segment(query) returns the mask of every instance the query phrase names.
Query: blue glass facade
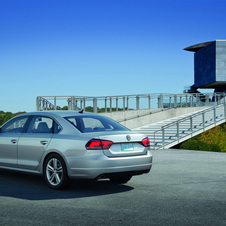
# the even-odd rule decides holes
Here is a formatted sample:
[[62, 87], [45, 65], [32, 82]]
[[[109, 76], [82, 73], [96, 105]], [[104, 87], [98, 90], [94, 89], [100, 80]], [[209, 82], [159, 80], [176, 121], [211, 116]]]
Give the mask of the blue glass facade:
[[204, 44], [202, 47], [202, 43], [197, 45], [189, 47], [186, 50], [195, 52], [194, 59], [195, 74], [194, 77], [194, 88], [213, 88], [222, 90], [226, 90], [226, 40], [218, 40], [211, 42], [207, 43], [203, 43]]

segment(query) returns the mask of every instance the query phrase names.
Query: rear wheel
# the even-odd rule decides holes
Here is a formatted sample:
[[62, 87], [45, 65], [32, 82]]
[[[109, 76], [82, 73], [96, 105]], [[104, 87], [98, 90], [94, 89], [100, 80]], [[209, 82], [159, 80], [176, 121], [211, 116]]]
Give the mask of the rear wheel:
[[68, 187], [70, 183], [70, 180], [68, 176], [66, 166], [64, 160], [59, 155], [55, 154], [51, 154], [46, 160], [44, 166], [44, 176], [47, 183], [49, 187], [50, 187], [53, 189], [62, 189]]
[[113, 176], [109, 178], [112, 183], [116, 183], [121, 184], [127, 183], [132, 177], [133, 176]]

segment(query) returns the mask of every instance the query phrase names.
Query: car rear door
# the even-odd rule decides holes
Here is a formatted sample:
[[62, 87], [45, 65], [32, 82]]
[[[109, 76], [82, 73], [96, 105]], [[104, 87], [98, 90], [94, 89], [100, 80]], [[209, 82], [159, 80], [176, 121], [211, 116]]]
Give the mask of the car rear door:
[[35, 170], [38, 166], [43, 155], [51, 140], [53, 136], [53, 130], [54, 120], [48, 117], [38, 116], [33, 116], [33, 117], [28, 127], [27, 132], [22, 135], [19, 140], [18, 147], [18, 167], [24, 169]]

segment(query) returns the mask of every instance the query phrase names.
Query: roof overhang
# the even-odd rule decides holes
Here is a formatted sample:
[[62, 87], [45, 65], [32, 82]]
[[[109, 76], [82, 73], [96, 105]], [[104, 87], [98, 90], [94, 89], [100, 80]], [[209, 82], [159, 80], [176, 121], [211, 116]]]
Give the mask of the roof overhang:
[[194, 45], [190, 46], [186, 48], [184, 48], [184, 50], [192, 52], [196, 52], [202, 48], [210, 44], [211, 43], [215, 41], [208, 41], [210, 42], [206, 42]]

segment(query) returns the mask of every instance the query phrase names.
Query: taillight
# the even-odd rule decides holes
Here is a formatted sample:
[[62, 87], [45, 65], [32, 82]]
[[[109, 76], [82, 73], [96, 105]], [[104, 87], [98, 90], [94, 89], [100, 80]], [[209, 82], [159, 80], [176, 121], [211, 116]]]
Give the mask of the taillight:
[[142, 144], [146, 147], [150, 147], [150, 142], [148, 137], [147, 137], [142, 140]]
[[95, 139], [91, 139], [88, 143], [87, 141], [86, 148], [88, 150], [100, 150], [109, 149], [113, 143], [112, 141], [105, 140]]

